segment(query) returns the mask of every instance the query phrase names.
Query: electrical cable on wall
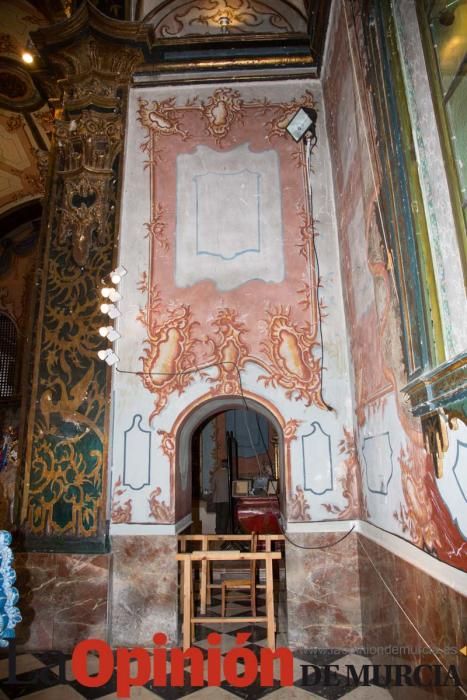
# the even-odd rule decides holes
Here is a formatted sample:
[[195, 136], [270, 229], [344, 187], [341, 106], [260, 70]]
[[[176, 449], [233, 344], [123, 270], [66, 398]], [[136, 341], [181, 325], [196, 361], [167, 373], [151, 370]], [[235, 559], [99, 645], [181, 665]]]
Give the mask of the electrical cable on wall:
[[316, 272], [316, 300], [319, 324], [319, 328], [321, 351], [320, 376], [320, 390], [321, 398], [324, 404], [329, 411], [335, 411], [325, 400], [323, 396], [324, 347], [322, 324], [322, 316], [319, 292], [321, 277], [318, 255], [315, 242], [315, 237], [313, 197], [313, 193], [310, 176], [311, 172], [311, 155], [317, 143], [317, 139], [316, 135], [309, 132], [305, 136], [305, 170], [306, 186], [308, 198], [308, 211], [312, 232], [312, 242], [308, 241], [308, 263], [310, 294], [312, 289], [311, 278], [311, 264], [310, 246], [313, 250], [313, 256]]
[[[220, 361], [222, 362], [210, 363], [182, 371], [173, 373], [163, 372], [148, 372], [140, 371], [122, 370], [117, 367], [116, 371], [121, 374], [129, 374], [137, 376], [181, 376], [198, 372], [207, 369], [227, 365], [232, 365], [236, 371], [238, 376], [241, 398], [247, 411], [251, 411], [243, 391], [241, 372], [237, 365], [232, 361]], [[295, 542], [287, 535], [279, 519], [278, 524], [285, 539], [293, 546], [302, 549], [314, 550], [319, 549], [326, 549], [334, 546], [345, 539], [355, 529], [355, 525], [342, 537], [332, 543], [320, 546], [309, 546], [301, 545]], [[259, 456], [254, 445], [250, 430], [247, 425], [247, 429], [252, 448], [255, 454], [260, 471], [261, 467], [259, 460]], [[274, 495], [278, 502], [280, 511], [280, 499], [277, 490]]]

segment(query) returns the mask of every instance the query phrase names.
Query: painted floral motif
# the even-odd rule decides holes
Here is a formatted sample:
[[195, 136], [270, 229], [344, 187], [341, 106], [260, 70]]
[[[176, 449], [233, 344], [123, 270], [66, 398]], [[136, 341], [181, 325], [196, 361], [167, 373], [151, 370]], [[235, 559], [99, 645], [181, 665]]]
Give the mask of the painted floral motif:
[[300, 227], [300, 243], [298, 246], [299, 254], [302, 255], [309, 263], [312, 256], [312, 247], [314, 244], [315, 231], [314, 222], [310, 217], [304, 205], [299, 208], [299, 214], [302, 220], [302, 224]]
[[148, 232], [146, 236], [151, 236], [152, 241], [156, 242], [160, 246], [162, 250], [167, 251], [169, 250], [169, 242], [167, 237], [165, 234], [166, 223], [163, 219], [164, 209], [158, 202], [154, 209], [151, 221], [145, 224]]
[[189, 1], [164, 18], [156, 28], [156, 35], [164, 37], [205, 34], [219, 34], [226, 30], [230, 33], [247, 33], [251, 31], [293, 31], [293, 27], [283, 16], [263, 3], [256, 0], [197, 0], [196, 4]]
[[194, 381], [194, 373], [187, 371], [196, 367], [196, 357], [194, 351], [194, 345], [199, 341], [194, 338], [194, 328], [200, 324], [193, 321], [191, 307], [184, 304], [168, 307], [165, 319], [159, 318], [146, 342], [148, 346], [144, 351], [142, 380], [147, 389], [156, 395], [155, 404], [150, 420], [156, 415], [160, 413], [167, 404], [169, 395], [175, 391], [182, 395], [185, 388]]
[[[150, 270], [137, 288], [148, 295], [148, 304], [138, 316], [149, 332], [141, 376], [146, 387], [157, 396], [152, 417], [163, 410], [171, 393], [176, 392], [180, 395], [200, 376], [187, 371], [199, 365], [222, 363], [211, 380], [211, 394], [240, 394], [239, 370], [249, 360], [258, 363], [265, 372], [260, 380], [266, 385], [284, 387], [288, 398], [327, 409], [321, 395], [321, 360], [312, 354], [318, 346], [319, 318], [316, 293], [318, 285], [314, 264], [314, 257], [310, 252], [314, 234], [313, 227], [307, 225], [303, 206], [303, 234], [297, 243], [309, 268], [302, 275], [303, 288], [298, 291], [298, 307], [295, 315], [289, 306], [278, 306], [277, 301], [271, 302], [264, 327], [255, 347], [245, 340], [247, 330], [252, 330], [240, 320], [233, 304], [207, 312], [216, 314], [210, 323], [216, 332], [205, 336], [202, 355], [196, 346], [195, 328], [198, 324], [195, 305], [186, 303], [188, 295], [180, 291], [183, 301], [172, 301], [163, 313], [159, 290], [149, 281], [155, 278]], [[309, 91], [289, 103], [272, 103], [267, 99], [244, 102], [240, 91], [230, 88], [218, 88], [204, 98], [193, 96], [178, 105], [174, 97], [156, 101], [140, 100], [137, 114], [140, 122], [147, 130], [147, 137], [141, 148], [148, 153], [148, 165], [151, 169], [151, 222], [146, 225], [151, 242], [151, 269], [156, 272], [159, 255], [168, 251], [171, 224], [170, 213], [163, 211], [156, 195], [156, 182], [161, 173], [156, 161], [161, 157], [162, 137], [168, 136], [163, 153], [181, 150], [180, 138], [190, 141], [189, 148], [207, 141], [202, 135], [203, 126], [219, 145], [235, 146], [231, 130], [248, 112], [269, 121], [270, 137], [282, 134], [287, 122], [284, 117], [296, 109], [298, 104], [313, 104], [313, 97]], [[204, 326], [207, 315], [199, 318], [199, 325]], [[178, 296], [173, 292], [168, 299]], [[179, 376], [172, 374], [186, 371]]]
[[290, 442], [297, 439], [297, 435], [296, 435], [298, 428], [302, 421], [295, 419], [290, 419], [285, 425], [283, 430], [284, 438], [285, 443], [289, 446]]
[[173, 508], [165, 503], [165, 501], [160, 501], [159, 498], [162, 492], [161, 487], [156, 487], [151, 493], [148, 500], [149, 506], [150, 508], [149, 515], [154, 518], [157, 523], [172, 523], [174, 520], [174, 513]]
[[141, 272], [141, 276], [137, 286], [138, 291], [144, 294], [148, 291], [148, 275], [146, 271]]
[[286, 389], [286, 398], [300, 400], [307, 406], [314, 404], [322, 408], [326, 408], [321, 395], [321, 365], [320, 360], [313, 357], [313, 349], [320, 344], [314, 339], [308, 323], [301, 325], [293, 321], [290, 306], [282, 306], [267, 312], [267, 332], [268, 342], [262, 344], [262, 349], [271, 363], [267, 368], [269, 375], [260, 375], [259, 380], [264, 382], [265, 386], [279, 386]]
[[215, 137], [217, 143], [221, 144], [222, 140], [228, 133], [233, 122], [237, 122], [242, 119], [242, 112], [243, 102], [238, 91], [228, 88], [218, 88], [206, 102], [201, 102], [201, 108], [203, 116], [206, 120], [208, 133]]
[[175, 442], [173, 434], [158, 428], [157, 433], [162, 436], [161, 444], [161, 448], [163, 452], [170, 460], [171, 466], [175, 455]]
[[442, 547], [434, 514], [433, 502], [427, 490], [425, 480], [428, 468], [426, 462], [430, 457], [423, 451], [408, 443], [406, 450], [401, 449], [399, 460], [401, 471], [402, 486], [405, 504], [400, 504], [399, 511], [395, 511], [393, 515], [396, 521], [400, 523], [403, 533], [408, 535], [413, 543], [431, 552], [435, 552]]
[[208, 336], [205, 340], [210, 348], [210, 353], [206, 364], [220, 363], [217, 369], [217, 377], [208, 381], [216, 383], [216, 387], [210, 391], [214, 394], [241, 394], [241, 389], [239, 370], [244, 365], [249, 353], [249, 349], [242, 336], [248, 331], [246, 325], [239, 319], [237, 310], [227, 308], [219, 308], [212, 324], [216, 330], [215, 337]]
[[344, 438], [339, 443], [339, 453], [345, 455], [344, 465], [345, 473], [337, 479], [342, 488], [342, 495], [347, 501], [347, 505], [342, 508], [334, 504], [322, 504], [326, 511], [338, 516], [339, 519], [368, 518], [369, 515], [366, 496], [362, 493], [361, 482], [361, 473], [356, 445], [355, 436], [351, 430], [344, 427]]
[[302, 522], [311, 521], [311, 517], [309, 513], [310, 506], [306, 498], [304, 490], [301, 485], [296, 485], [296, 494], [293, 494], [289, 500], [288, 507], [288, 520], [291, 522]]
[[7, 119], [6, 126], [7, 131], [11, 133], [20, 129], [23, 125], [23, 119], [21, 114], [16, 114], [11, 116]]
[[[138, 112], [140, 124], [147, 128], [148, 132], [151, 136], [156, 138], [162, 135], [179, 135], [185, 140], [188, 136], [188, 132], [181, 129], [174, 98], [169, 98], [160, 102], [154, 101], [151, 103], [147, 100], [140, 98]], [[142, 144], [142, 150], [147, 150], [150, 146], [150, 140]]]
[[117, 524], [126, 523], [130, 523], [132, 516], [132, 499], [128, 499], [121, 504], [120, 499], [126, 492], [126, 489], [122, 488], [122, 481], [120, 476], [114, 486], [112, 494], [111, 511], [111, 522]]
[[170, 487], [171, 501], [173, 500], [175, 492], [175, 438], [173, 432], [168, 432], [162, 429], [158, 429], [157, 432], [161, 437], [161, 449], [165, 456], [168, 458], [170, 467]]

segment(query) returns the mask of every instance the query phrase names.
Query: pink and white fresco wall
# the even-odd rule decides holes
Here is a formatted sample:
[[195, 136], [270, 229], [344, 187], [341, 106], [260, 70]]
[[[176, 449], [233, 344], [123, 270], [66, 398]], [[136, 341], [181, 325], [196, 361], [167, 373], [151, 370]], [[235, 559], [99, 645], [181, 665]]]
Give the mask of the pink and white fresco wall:
[[[191, 520], [191, 483], [189, 446], [179, 439], [184, 422], [206, 414], [206, 406], [226, 406], [244, 397], [274, 420], [282, 435], [282, 487], [286, 520], [300, 525], [320, 520], [353, 519], [359, 515], [359, 477], [355, 446], [337, 236], [334, 222], [331, 171], [320, 82], [295, 80], [219, 85], [133, 88], [130, 95], [121, 226], [120, 262], [128, 271], [121, 284], [118, 353], [120, 359], [115, 376], [111, 505], [113, 534], [173, 534]], [[284, 128], [300, 105], [313, 105], [318, 111], [318, 144], [312, 154], [313, 222], [310, 210], [303, 145], [294, 142]]]
[[[358, 90], [352, 66], [351, 45], [355, 56], [357, 49], [351, 24], [351, 11], [344, 12], [344, 2], [336, 2], [331, 29], [331, 38], [323, 83], [332, 163], [342, 267], [342, 279], [352, 362], [352, 378], [357, 452], [362, 474], [362, 518], [395, 536], [392, 547], [398, 551], [400, 539], [406, 540], [436, 558], [462, 570], [467, 570], [467, 428], [460, 423], [457, 430], [449, 430], [449, 448], [444, 458], [444, 476], [436, 479], [432, 458], [425, 449], [419, 419], [413, 418], [401, 390], [407, 382], [402, 353], [401, 324], [397, 292], [391, 267], [388, 263], [377, 215], [378, 185], [373, 176], [365, 131], [372, 128], [361, 108], [359, 96], [369, 89], [364, 77], [358, 73]], [[443, 278], [447, 262], [457, 244], [453, 226], [449, 246], [438, 231], [433, 211], [428, 213], [438, 278]], [[437, 138], [429, 92], [423, 93], [425, 128], [415, 123], [416, 137], [433, 149]], [[415, 11], [412, 6], [410, 28], [404, 25], [405, 41], [413, 54], [418, 32]], [[444, 321], [458, 340], [467, 328], [460, 315], [454, 320], [445, 316]], [[451, 306], [458, 304], [465, 292], [460, 282], [451, 295]], [[456, 266], [452, 266], [451, 286], [455, 287]], [[430, 172], [424, 160], [420, 165], [421, 174]], [[462, 349], [459, 343], [450, 356]], [[438, 158], [442, 161], [438, 141]], [[430, 114], [434, 124], [428, 124]], [[440, 290], [441, 299], [446, 290]]]

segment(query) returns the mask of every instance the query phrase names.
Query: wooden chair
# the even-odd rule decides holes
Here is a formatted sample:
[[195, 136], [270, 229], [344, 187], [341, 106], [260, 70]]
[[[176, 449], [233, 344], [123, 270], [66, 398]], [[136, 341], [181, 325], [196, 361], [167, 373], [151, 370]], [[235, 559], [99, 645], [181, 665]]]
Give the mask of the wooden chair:
[[[250, 577], [243, 579], [227, 579], [222, 581], [221, 588], [221, 616], [225, 618], [225, 613], [226, 609], [228, 592], [234, 590], [248, 590], [251, 601], [251, 608], [253, 617], [256, 617], [256, 560], [252, 560], [250, 563]], [[252, 533], [251, 538], [251, 546], [250, 551], [256, 554], [258, 537], [257, 533]]]

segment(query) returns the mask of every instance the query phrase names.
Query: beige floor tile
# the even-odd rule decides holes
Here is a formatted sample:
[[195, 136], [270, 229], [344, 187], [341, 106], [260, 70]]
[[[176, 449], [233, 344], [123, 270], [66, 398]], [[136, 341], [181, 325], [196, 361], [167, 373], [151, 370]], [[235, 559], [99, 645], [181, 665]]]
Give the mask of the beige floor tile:
[[[346, 676], [347, 672], [346, 665], [353, 665], [357, 674], [359, 674], [361, 670], [362, 666], [367, 665], [371, 666], [372, 664], [371, 660], [363, 656], [355, 654], [349, 654], [336, 660], [334, 663], [339, 665], [341, 674]], [[372, 677], [372, 673], [371, 669], [369, 670], [370, 678]]]
[[[224, 632], [225, 633], [233, 632], [239, 629], [241, 629], [247, 626], [246, 623], [233, 623], [217, 624], [213, 623], [205, 627], [206, 630], [209, 626], [209, 630], [215, 631], [220, 633]], [[195, 629], [195, 640], [196, 638], [196, 627]]]
[[[130, 689], [130, 700], [161, 700], [160, 696], [150, 691], [144, 687], [135, 687]], [[121, 700], [116, 693], [112, 693], [98, 699], [101, 700]]]
[[292, 686], [294, 687], [284, 687], [277, 690], [266, 696], [266, 700], [321, 700], [323, 699], [316, 695], [304, 690], [301, 688]]
[[[43, 668], [44, 664], [40, 661], [30, 654], [21, 654], [16, 657], [16, 675], [38, 669]], [[8, 668], [8, 659], [2, 659], [0, 662], [0, 679], [7, 678], [9, 673]]]
[[346, 700], [391, 700], [392, 697], [388, 689], [381, 688], [374, 686], [360, 686], [344, 696]]
[[[227, 635], [222, 638], [221, 649], [223, 653], [231, 650], [232, 648], [237, 646], [236, 639], [234, 636]], [[213, 648], [206, 638], [205, 640], [196, 643], [196, 646], [205, 649]]]
[[192, 700], [229, 700], [234, 699], [238, 700], [237, 696], [227, 691], [222, 688], [216, 687], [205, 687], [188, 696]]
[[58, 685], [35, 692], [26, 696], [30, 700], [80, 700], [84, 697], [70, 686]]
[[[98, 673], [99, 669], [99, 659], [95, 656], [88, 654], [87, 657], [87, 672], [90, 674], [94, 674]], [[71, 660], [67, 660], [65, 664], [65, 677], [67, 681], [72, 681], [76, 679], [72, 671], [72, 664]], [[52, 672], [58, 675], [59, 673], [59, 666], [51, 667]]]

